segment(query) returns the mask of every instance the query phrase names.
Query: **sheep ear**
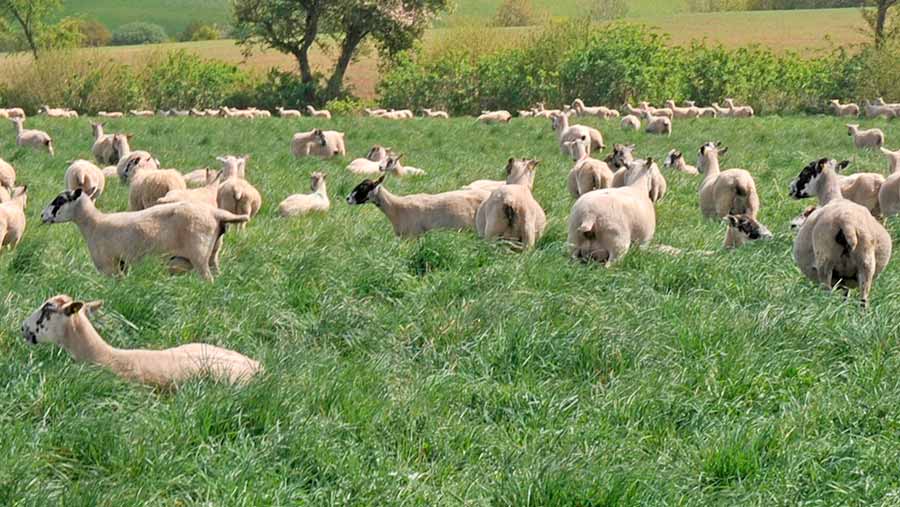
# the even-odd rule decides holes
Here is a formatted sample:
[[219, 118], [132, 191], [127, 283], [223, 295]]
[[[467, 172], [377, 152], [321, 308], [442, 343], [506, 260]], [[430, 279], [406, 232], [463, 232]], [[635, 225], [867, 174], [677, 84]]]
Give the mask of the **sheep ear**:
[[386, 176], [386, 172], [385, 174], [382, 174], [382, 175], [379, 179], [374, 182], [375, 183], [375, 187], [377, 187], [383, 184], [384, 181]]
[[72, 197], [72, 201], [77, 201], [83, 194], [82, 188], [78, 188], [73, 192]]
[[838, 171], [842, 170], [846, 168], [850, 165], [851, 162], [849, 160], [845, 160], [838, 163], [837, 166]]
[[102, 307], [104, 303], [98, 300], [99, 301], [94, 301], [83, 304], [88, 316], [91, 316], [97, 313]]
[[723, 218], [723, 221], [727, 223], [731, 226], [734, 227], [738, 226], [738, 218], [733, 215], [728, 215]]
[[719, 156], [724, 155], [728, 152], [728, 148], [726, 147], [724, 148], [722, 148], [719, 152]]
[[65, 316], [72, 316], [80, 312], [84, 308], [84, 303], [77, 301], [64, 305], [61, 309]]
[[534, 160], [530, 160], [528, 165], [531, 170], [535, 170], [537, 166], [541, 164], [541, 160], [533, 159]]
[[133, 134], [129, 133], [127, 134], [125, 134], [126, 139], [131, 140], [134, 136]]
[[636, 148], [636, 144], [630, 144], [625, 146], [625, 148], [629, 150], [635, 150]]
[[716, 141], [715, 145], [716, 147], [720, 147], [722, 144], [722, 142], [720, 141]]
[[653, 165], [654, 162], [652, 157], [648, 157], [646, 160], [646, 163], [648, 167]]

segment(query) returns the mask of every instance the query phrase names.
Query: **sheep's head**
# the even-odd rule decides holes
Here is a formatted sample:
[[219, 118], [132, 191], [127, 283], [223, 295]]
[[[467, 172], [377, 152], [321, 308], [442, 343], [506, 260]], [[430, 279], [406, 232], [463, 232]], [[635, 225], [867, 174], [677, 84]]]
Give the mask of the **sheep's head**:
[[43, 224], [47, 224], [64, 223], [73, 220], [75, 211], [83, 197], [88, 198], [84, 200], [89, 200], [89, 198], [80, 188], [73, 191], [65, 191], [60, 194], [42, 211], [41, 218]]
[[124, 166], [120, 160], [120, 179], [123, 185], [129, 185], [138, 171], [145, 169], [159, 169], [159, 163], [148, 154], [138, 152], [130, 154], [124, 161]]
[[847, 167], [850, 163], [849, 161], [838, 162], [833, 159], [823, 158], [819, 160], [811, 162], [804, 168], [790, 186], [790, 196], [795, 199], [809, 198], [814, 196], [820, 180], [827, 171], [837, 172]]
[[326, 173], [320, 172], [315, 172], [311, 174], [311, 190], [315, 192], [325, 185], [327, 177]]
[[848, 136], [852, 137], [855, 131], [859, 128], [859, 124], [845, 124], [848, 129]]
[[507, 175], [506, 180], [506, 184], [515, 184], [527, 186], [529, 189], [533, 188], [533, 184], [537, 166], [540, 164], [540, 160], [528, 159], [520, 159], [510, 158], [507, 163], [506, 170]]
[[817, 208], [816, 206], [809, 206], [798, 216], [791, 220], [790, 225], [791, 231], [796, 233], [806, 222], [813, 212], [815, 212]]
[[[652, 158], [648, 158], [645, 160], [634, 160], [628, 161], [625, 165], [625, 185], [631, 185], [645, 176], [649, 176], [654, 169], [659, 170]], [[647, 177], [645, 180], [647, 189], [649, 192], [652, 183], [651, 178]]]
[[383, 161], [386, 157], [391, 148], [386, 148], [380, 145], [374, 145], [367, 154], [366, 158], [371, 161], [378, 162]]
[[585, 135], [570, 141], [563, 142], [563, 144], [569, 152], [572, 159], [577, 162], [589, 154], [590, 141]]
[[361, 205], [371, 201], [374, 195], [385, 179], [384, 173], [379, 179], [375, 181], [367, 179], [362, 182], [353, 189], [347, 198], [347, 203], [350, 205]]
[[755, 219], [745, 214], [728, 215], [723, 219], [728, 225], [730, 229], [742, 236], [743, 241], [768, 240], [773, 238], [772, 234], [765, 226]]
[[103, 304], [98, 301], [89, 303], [79, 302], [66, 295], [60, 295], [49, 299], [22, 323], [22, 334], [24, 339], [31, 344], [46, 343], [58, 343], [65, 335], [66, 328], [71, 325], [71, 321], [79, 316], [82, 312], [86, 312], [89, 316], [98, 310]]
[[679, 160], [683, 158], [683, 153], [677, 150], [673, 149], [668, 153], [666, 158], [664, 162], [664, 166], [668, 168], [674, 167]]
[[400, 160], [403, 158], [404, 154], [395, 155], [391, 154], [391, 155], [381, 161], [380, 160], [379, 170], [384, 173], [395, 172], [401, 167]]
[[250, 158], [250, 155], [244, 155], [243, 157], [229, 156], [218, 157], [215, 159], [222, 164], [221, 178], [223, 181], [234, 177], [243, 179], [246, 178], [246, 165]]
[[327, 146], [327, 141], [326, 137], [324, 133], [321, 129], [316, 129], [313, 131], [313, 135], [316, 140], [320, 145], [324, 147]]
[[627, 145], [615, 144], [613, 148], [613, 152], [610, 158], [607, 159], [612, 163], [614, 168], [619, 169], [627, 166], [628, 162], [634, 161], [634, 156], [633, 154], [636, 148], [634, 144]]
[[718, 141], [716, 142], [708, 142], [702, 145], [699, 150], [699, 154], [702, 160], [721, 156], [726, 154], [729, 148], [725, 147], [722, 147], [722, 141]]

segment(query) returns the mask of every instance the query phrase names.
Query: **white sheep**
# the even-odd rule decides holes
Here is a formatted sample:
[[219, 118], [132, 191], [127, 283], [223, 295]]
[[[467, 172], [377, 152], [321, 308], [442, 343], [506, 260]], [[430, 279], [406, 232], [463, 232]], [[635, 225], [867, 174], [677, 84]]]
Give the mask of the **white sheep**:
[[698, 108], [689, 106], [690, 107], [678, 107], [674, 101], [675, 100], [667, 100], [665, 104], [666, 108], [673, 112], [673, 118], [696, 118], [700, 116], [700, 111]]
[[[608, 159], [616, 170], [613, 176], [612, 187], [617, 188], [623, 187], [628, 185], [628, 170], [630, 163], [636, 161], [633, 155], [635, 148], [634, 144], [629, 145], [615, 144], [613, 152]], [[658, 165], [654, 163], [650, 165], [650, 187], [648, 195], [652, 202], [657, 202], [663, 199], [667, 192], [667, 181], [659, 169]]]
[[694, 101], [685, 101], [688, 107], [695, 109], [698, 113], [698, 117], [705, 118], [715, 118], [719, 115], [715, 108], [707, 106], [697, 106]]
[[70, 164], [65, 173], [66, 189], [72, 191], [79, 189], [83, 190], [92, 200], [96, 201], [102, 194], [105, 188], [105, 175], [101, 169], [89, 161], [85, 160], [76, 160]]
[[296, 194], [288, 197], [279, 204], [279, 214], [283, 217], [293, 217], [307, 214], [313, 212], [323, 212], [330, 209], [330, 201], [327, 192], [326, 181], [327, 175], [321, 172], [314, 172], [311, 176], [311, 187], [312, 193], [308, 194]]
[[727, 215], [723, 219], [727, 225], [726, 236], [724, 243], [724, 248], [729, 249], [738, 248], [749, 242], [759, 240], [768, 240], [773, 238], [772, 233], [762, 224], [754, 218], [743, 214], [737, 215]]
[[688, 175], [698, 175], [699, 173], [697, 167], [687, 164], [687, 163], [682, 152], [674, 149], [668, 153], [664, 163], [665, 167], [677, 170]]
[[605, 148], [602, 135], [599, 130], [581, 125], [570, 125], [569, 120], [569, 113], [555, 114], [551, 118], [552, 129], [556, 132], [561, 152], [565, 155], [569, 155], [569, 151], [565, 143], [583, 137], [587, 137], [591, 140], [590, 151], [601, 150]]
[[123, 379], [163, 389], [173, 389], [190, 380], [208, 378], [224, 383], [235, 385], [246, 384], [261, 371], [260, 363], [237, 352], [205, 344], [194, 343], [164, 350], [120, 349], [110, 346], [98, 333], [88, 318], [103, 306], [99, 301], [86, 303], [73, 300], [70, 296], [60, 295], [49, 299], [22, 324], [23, 337], [31, 344], [52, 343], [64, 348], [75, 361], [92, 363], [104, 366]]
[[858, 105], [854, 103], [842, 104], [841, 105], [838, 99], [833, 99], [829, 102], [829, 106], [837, 117], [858, 117], [860, 113], [860, 109]]
[[425, 117], [429, 118], [438, 119], [449, 119], [449, 115], [446, 111], [434, 110], [427, 108], [423, 108], [422, 110]]
[[639, 117], [631, 114], [624, 116], [621, 120], [620, 125], [623, 130], [631, 130], [638, 131], [641, 127], [641, 121]]
[[587, 107], [581, 99], [575, 99], [571, 107], [575, 110], [576, 116], [582, 117], [587, 116], [592, 116], [605, 119], [618, 117], [621, 115], [618, 111], [601, 106], [591, 107]]
[[885, 105], [874, 104], [864, 100], [865, 117], [872, 118], [882, 117], [886, 119], [891, 119], [897, 117], [897, 115], [894, 109]]
[[4, 188], [10, 191], [15, 187], [16, 181], [16, 172], [13, 166], [3, 159], [0, 159], [0, 188]]
[[743, 214], [756, 219], [760, 208], [760, 204], [755, 182], [750, 173], [742, 169], [732, 169], [721, 171], [719, 157], [727, 152], [728, 148], [721, 148], [721, 142], [715, 143], [709, 142], [700, 147], [699, 154], [699, 170], [703, 173], [704, 177], [698, 192], [701, 212], [706, 217], [714, 217], [723, 218], [728, 215]]
[[[94, 157], [99, 164], [108, 165], [117, 165], [121, 158], [119, 151], [121, 147], [121, 143], [116, 143], [115, 138], [116, 134], [104, 134], [104, 123], [91, 123], [94, 139], [94, 143], [91, 150]], [[127, 134], [118, 134], [125, 137], [126, 141], [131, 139], [133, 135]], [[130, 153], [130, 147], [126, 146], [127, 151]]]
[[643, 112], [649, 113], [653, 116], [661, 117], [665, 117], [671, 120], [674, 118], [674, 113], [671, 109], [667, 108], [656, 108], [652, 106], [646, 101], [643, 101], [638, 104]]
[[16, 117], [10, 120], [14, 125], [16, 136], [16, 145], [29, 147], [35, 149], [47, 151], [52, 156], [54, 156], [53, 139], [45, 132], [37, 130], [28, 130], [24, 129], [24, 119]]
[[332, 115], [330, 111], [324, 110], [319, 110], [315, 109], [311, 104], [305, 107], [307, 112], [310, 117], [328, 119], [332, 119]]
[[477, 118], [477, 122], [486, 124], [503, 123], [509, 123], [513, 116], [507, 111], [501, 110], [499, 111], [482, 111], [482, 114]]
[[354, 159], [346, 168], [350, 172], [356, 174], [377, 174], [381, 172], [381, 162], [387, 159], [391, 148], [386, 148], [380, 145], [374, 145], [369, 151], [365, 158]]
[[574, 204], [568, 220], [568, 243], [572, 259], [602, 262], [607, 266], [611, 265], [622, 258], [632, 246], [645, 245], [653, 239], [656, 225], [656, 215], [654, 205], [649, 197], [652, 169], [655, 165], [652, 159], [640, 161], [630, 161], [625, 169], [627, 174], [626, 185], [622, 187], [592, 191], [581, 196]]
[[734, 113], [733, 109], [729, 108], [722, 108], [718, 103], [714, 102], [711, 105], [716, 114], [717, 117], [730, 118], [734, 117]]
[[25, 209], [27, 205], [27, 187], [22, 186], [14, 189], [9, 199], [4, 201], [0, 201], [0, 249], [7, 247], [12, 250], [17, 247], [24, 234], [26, 226], [26, 220]]
[[878, 196], [880, 210], [884, 217], [888, 217], [900, 214], [900, 150], [896, 151], [891, 151], [882, 147], [880, 151], [888, 158], [889, 164], [890, 174], [881, 187]]
[[342, 156], [346, 155], [346, 150], [344, 138], [344, 133], [333, 131], [323, 131], [319, 128], [314, 130], [295, 134], [292, 139], [291, 148], [292, 153], [295, 157], [300, 158], [307, 156], [313, 156], [326, 159], [338, 156]]
[[[223, 177], [222, 182], [218, 189], [217, 196], [217, 203], [219, 208], [226, 210], [237, 215], [242, 215], [250, 217], [251, 219], [257, 215], [262, 205], [262, 198], [260, 192], [242, 176], [231, 176], [229, 177]], [[239, 223], [238, 229], [244, 229], [247, 223]]]
[[607, 163], [590, 157], [588, 149], [591, 140], [584, 136], [573, 141], [568, 142], [567, 146], [575, 163], [567, 178], [567, 187], [570, 194], [576, 199], [585, 193], [599, 189], [612, 187], [614, 174]]
[[725, 101], [726, 105], [729, 107], [731, 114], [730, 116], [737, 118], [746, 118], [753, 117], [755, 114], [754, 109], [750, 106], [736, 106], [734, 100], [730, 98], [726, 98]]
[[671, 119], [661, 116], [655, 116], [648, 111], [644, 111], [644, 119], [648, 122], [645, 131], [646, 133], [671, 136], [673, 127]]
[[381, 172], [389, 173], [397, 177], [420, 176], [427, 174], [424, 170], [418, 168], [405, 166], [400, 163], [404, 155], [400, 154], [395, 156], [391, 155], [379, 162], [380, 166], [379, 167]]
[[[116, 134], [114, 140], [114, 144], [120, 157], [119, 163], [116, 165], [115, 174], [119, 176], [120, 181], [124, 186], [129, 184], [127, 172], [129, 168], [136, 169], [159, 169], [160, 165], [159, 161], [146, 151], [131, 151], [126, 135]], [[106, 176], [107, 171], [103, 171]]]
[[[881, 217], [882, 213], [879, 200], [880, 191], [886, 179], [881, 174], [875, 173], [857, 173], [847, 176], [839, 175], [839, 180], [841, 187], [841, 193], [844, 198], [867, 208], [874, 217]], [[840, 164], [835, 167], [836, 172], [843, 169], [848, 165]]]
[[874, 148], [881, 148], [885, 142], [885, 134], [881, 130], [876, 128], [864, 130], [860, 130], [858, 124], [847, 124], [848, 131], [848, 135], [853, 138], [854, 146], [859, 149]]
[[17, 118], [15, 117], [26, 119], [26, 114], [22, 108], [0, 108], [0, 117], [9, 119], [10, 118]]
[[72, 110], [64, 108], [51, 108], [47, 105], [43, 105], [38, 111], [39, 114], [43, 114], [49, 117], [54, 118], [78, 118], [78, 113]]
[[817, 196], [820, 206], [809, 216], [796, 235], [793, 252], [795, 261], [803, 274], [812, 280], [822, 284], [829, 291], [836, 287], [849, 288], [858, 287], [863, 305], [868, 306], [871, 287], [890, 259], [892, 248], [891, 237], [885, 229], [871, 214], [867, 209], [842, 197], [839, 178], [834, 169], [840, 164], [834, 160], [822, 159], [811, 163], [804, 168], [790, 187], [791, 198], [799, 199]]
[[129, 187], [129, 211], [139, 211], [152, 207], [172, 190], [183, 190], [187, 188], [183, 175], [178, 171], [171, 169], [166, 170], [158, 169], [146, 164], [143, 159], [136, 158], [123, 169], [123, 180]]
[[377, 181], [367, 180], [357, 185], [347, 198], [348, 205], [361, 205], [370, 202], [377, 206], [391, 222], [396, 235], [400, 237], [413, 237], [421, 235], [431, 230], [445, 229], [454, 230], [474, 229], [476, 210], [489, 197], [489, 192], [477, 189], [460, 190], [437, 194], [418, 194], [403, 196], [394, 195], [382, 186], [386, 175], [382, 175]]
[[155, 114], [155, 112], [150, 110], [130, 110], [129, 113], [131, 116], [140, 117], [153, 117]]
[[520, 160], [510, 157], [505, 168], [506, 176], [506, 180], [477, 180], [463, 187], [463, 191], [473, 189], [486, 191], [490, 193], [506, 184], [524, 185], [531, 189], [533, 188], [534, 171], [530, 167], [531, 160]]
[[[492, 192], [488, 198], [479, 206], [474, 220], [478, 236], [488, 241], [497, 240], [513, 243], [516, 248], [531, 249], [541, 237], [546, 226], [546, 215], [540, 205], [534, 198], [529, 185], [517, 184], [506, 184]], [[530, 180], [534, 179], [533, 175], [540, 161], [535, 160], [519, 161], [526, 166], [528, 172], [532, 173]]]
[[122, 118], [125, 116], [124, 113], [120, 112], [113, 112], [99, 111], [97, 114], [98, 117], [107, 118]]
[[204, 204], [215, 207], [218, 206], [218, 192], [221, 182], [219, 173], [205, 169], [205, 179], [206, 185], [200, 188], [171, 190], [163, 197], [158, 200], [156, 204], [169, 204], [179, 202], [192, 202], [200, 204]]

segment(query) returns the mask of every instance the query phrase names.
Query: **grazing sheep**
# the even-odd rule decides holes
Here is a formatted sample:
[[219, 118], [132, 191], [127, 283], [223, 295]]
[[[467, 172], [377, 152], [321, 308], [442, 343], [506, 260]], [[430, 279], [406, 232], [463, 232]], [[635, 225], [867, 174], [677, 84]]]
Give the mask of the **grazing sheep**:
[[171, 190], [163, 197], [158, 200], [156, 204], [169, 204], [179, 202], [190, 202], [207, 205], [215, 207], [218, 206], [218, 192], [221, 182], [219, 173], [205, 169], [205, 179], [206, 185], [200, 188]]
[[750, 173], [742, 169], [732, 169], [720, 171], [719, 157], [727, 152], [728, 148], [721, 148], [721, 142], [714, 143], [710, 142], [700, 147], [699, 170], [705, 175], [699, 190], [699, 199], [701, 212], [706, 218], [714, 217], [723, 218], [728, 215], [736, 215], [743, 214], [753, 218], [757, 217], [760, 205], [755, 183]]
[[276, 109], [280, 117], [285, 118], [300, 118], [304, 115], [298, 110], [292, 109], [285, 109], [282, 107], [277, 107]]
[[623, 257], [633, 245], [645, 245], [651, 241], [655, 233], [656, 219], [654, 204], [649, 198], [652, 169], [655, 164], [651, 158], [643, 161], [630, 161], [625, 169], [627, 174], [626, 185], [622, 187], [592, 191], [581, 196], [574, 204], [568, 222], [568, 244], [572, 258], [584, 261], [597, 261], [609, 266]]
[[279, 214], [283, 217], [291, 217], [298, 216], [318, 211], [327, 211], [330, 207], [330, 201], [328, 197], [326, 185], [327, 175], [321, 172], [314, 172], [311, 176], [311, 194], [296, 194], [288, 197], [279, 204]]
[[552, 128], [556, 132], [561, 151], [564, 155], [568, 155], [569, 151], [565, 143], [569, 142], [582, 137], [587, 137], [591, 140], [590, 151], [601, 150], [605, 148], [602, 135], [599, 130], [581, 125], [569, 125], [569, 114], [564, 113], [551, 116]]
[[839, 117], [858, 117], [860, 113], [860, 109], [858, 105], [853, 103], [845, 104], [841, 105], [838, 99], [832, 99], [829, 104], [835, 115]]
[[103, 275], [114, 276], [121, 274], [126, 267], [139, 261], [149, 255], [161, 255], [169, 258], [171, 262], [189, 262], [195, 271], [205, 280], [212, 281], [219, 268], [219, 251], [226, 224], [243, 223], [250, 219], [247, 215], [237, 216], [226, 211], [209, 206], [190, 203], [167, 204], [135, 212], [104, 214], [96, 208], [94, 202], [80, 190], [62, 192], [42, 211], [42, 221], [46, 224], [73, 222], [80, 228], [95, 266]]
[[47, 151], [51, 157], [54, 156], [53, 139], [45, 132], [37, 130], [28, 130], [24, 129], [24, 119], [16, 117], [10, 120], [14, 125], [16, 136], [16, 145], [29, 147], [34, 149]]
[[587, 192], [612, 186], [614, 175], [609, 166], [604, 162], [590, 157], [588, 150], [590, 141], [585, 135], [580, 138], [569, 142], [567, 146], [575, 163], [568, 176], [567, 185], [570, 194], [576, 199]]
[[[114, 139], [114, 143], [117, 147], [116, 149], [119, 153], [121, 158], [116, 167], [115, 174], [119, 176], [120, 182], [124, 185], [129, 185], [129, 174], [133, 174], [133, 169], [159, 169], [160, 165], [159, 161], [146, 151], [131, 151], [127, 141], [127, 137], [123, 135], [117, 134]], [[106, 171], [103, 172], [106, 176]]]
[[11, 191], [15, 187], [16, 177], [16, 172], [13, 166], [4, 160], [0, 158], [0, 188], [4, 188]]
[[890, 167], [890, 174], [881, 187], [878, 194], [879, 208], [884, 217], [888, 217], [900, 214], [900, 151], [891, 151], [882, 147], [880, 151], [888, 158]]
[[885, 135], [881, 130], [876, 128], [865, 130], [860, 130], [858, 124], [847, 124], [848, 131], [848, 135], [853, 138], [854, 146], [859, 149], [874, 148], [881, 148], [885, 142]]
[[478, 180], [463, 187], [463, 191], [473, 189], [486, 191], [490, 193], [506, 184], [526, 185], [530, 190], [533, 186], [534, 171], [530, 168], [531, 160], [518, 160], [514, 158], [509, 158], [505, 170], [507, 176], [505, 180]]
[[631, 130], [638, 131], [641, 127], [641, 121], [639, 117], [631, 114], [622, 117], [620, 125], [623, 130]]
[[666, 117], [652, 115], [649, 111], [644, 111], [644, 118], [647, 122], [647, 126], [645, 130], [646, 133], [671, 136], [672, 132], [672, 120]]
[[16, 248], [21, 240], [24, 234], [26, 226], [26, 219], [25, 210], [27, 203], [27, 187], [22, 186], [14, 189], [9, 199], [4, 201], [0, 201], [0, 251], [4, 247], [8, 247], [12, 249]]
[[689, 106], [690, 107], [678, 107], [674, 101], [675, 100], [667, 100], [665, 104], [666, 108], [673, 112], [673, 118], [696, 118], [700, 116], [700, 111], [698, 108]]
[[429, 118], [442, 119], [449, 119], [449, 115], [446, 111], [434, 110], [427, 108], [423, 108], [422, 111], [425, 117]]
[[418, 168], [403, 166], [400, 161], [405, 155], [401, 154], [396, 156], [392, 155], [380, 162], [380, 171], [391, 174], [398, 177], [417, 176], [421, 176], [427, 173], [423, 170]]
[[64, 348], [74, 360], [104, 366], [123, 379], [163, 389], [173, 389], [190, 380], [208, 378], [220, 382], [235, 385], [246, 385], [262, 369], [258, 362], [237, 352], [205, 344], [194, 343], [164, 350], [120, 349], [110, 346], [95, 329], [89, 319], [102, 305], [100, 301], [87, 303], [76, 301], [66, 295], [60, 295], [49, 299], [22, 324], [23, 337], [31, 344], [52, 343]]
[[105, 187], [105, 176], [102, 170], [92, 163], [86, 160], [75, 160], [67, 169], [65, 175], [66, 186], [67, 190], [73, 191], [79, 189], [83, 190], [92, 200], [96, 201], [104, 191]]
[[182, 174], [178, 171], [172, 169], [166, 170], [157, 169], [145, 164], [143, 160], [138, 157], [125, 167], [123, 173], [123, 179], [129, 186], [129, 211], [140, 211], [154, 206], [157, 202], [171, 191], [176, 190], [183, 190], [187, 188]]
[[772, 239], [774, 237], [768, 229], [754, 218], [743, 214], [737, 215], [728, 215], [723, 219], [727, 225], [726, 237], [724, 243], [724, 248], [729, 249], [738, 248], [751, 241]]
[[[541, 237], [546, 226], [546, 216], [540, 205], [534, 198], [529, 185], [517, 184], [506, 184], [495, 190], [489, 196], [479, 207], [476, 214], [476, 230], [479, 236], [488, 241], [499, 240], [513, 243], [518, 248], [531, 249]], [[532, 182], [539, 161], [535, 160], [520, 161], [526, 166]]]
[[381, 162], [387, 159], [388, 155], [391, 150], [380, 145], [374, 145], [369, 151], [365, 158], [354, 159], [346, 168], [350, 172], [356, 174], [376, 174], [382, 172]]
[[486, 111], [482, 111], [482, 114], [477, 118], [477, 122], [486, 124], [503, 123], [508, 123], [512, 120], [512, 115], [507, 111], [501, 110], [492, 112]]
[[665, 167], [674, 169], [686, 174], [693, 175], [698, 175], [699, 173], [697, 167], [687, 164], [682, 152], [673, 149], [668, 153], [664, 163]]
[[826, 289], [859, 287], [863, 307], [868, 305], [871, 287], [890, 259], [892, 248], [891, 237], [882, 225], [865, 208], [842, 197], [839, 178], [835, 170], [839, 164], [834, 160], [823, 159], [812, 162], [804, 168], [790, 187], [791, 198], [799, 199], [817, 196], [820, 205], [802, 225], [795, 239], [793, 252], [795, 261], [803, 274], [811, 280], [821, 283]]
[[751, 106], [736, 106], [734, 100], [730, 98], [726, 98], [725, 101], [730, 110], [730, 116], [737, 118], [747, 118], [755, 116], [755, 112]]
[[367, 180], [357, 185], [347, 198], [348, 205], [360, 205], [370, 202], [379, 208], [392, 223], [395, 234], [400, 237], [413, 237], [421, 235], [431, 230], [443, 229], [462, 230], [474, 228], [476, 211], [491, 193], [483, 190], [473, 189], [454, 191], [438, 194], [418, 194], [403, 196], [395, 196], [382, 186], [386, 175], [382, 175], [377, 181]]
[[[628, 185], [628, 170], [629, 164], [635, 160], [633, 153], [635, 149], [635, 145], [626, 145], [616, 144], [612, 154], [609, 158], [613, 167], [616, 171], [613, 176], [612, 187], [617, 188], [623, 187]], [[657, 202], [664, 198], [667, 191], [667, 181], [655, 163], [650, 166], [650, 185], [649, 196], [652, 202]]]
[[307, 156], [312, 156], [325, 159], [337, 156], [346, 156], [345, 137], [344, 133], [333, 131], [323, 131], [320, 129], [315, 129], [308, 132], [295, 134], [292, 140], [291, 147], [292, 154], [297, 158], [301, 158]]
[[332, 119], [332, 115], [331, 115], [330, 111], [324, 110], [319, 110], [315, 109], [311, 104], [305, 107], [307, 112], [310, 117], [328, 119]]

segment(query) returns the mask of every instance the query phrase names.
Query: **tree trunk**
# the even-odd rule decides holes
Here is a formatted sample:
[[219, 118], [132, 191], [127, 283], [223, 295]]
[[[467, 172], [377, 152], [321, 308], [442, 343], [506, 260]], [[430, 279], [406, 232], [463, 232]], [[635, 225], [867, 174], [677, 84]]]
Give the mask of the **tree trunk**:
[[339, 96], [343, 87], [344, 77], [351, 61], [357, 50], [359, 45], [369, 32], [365, 31], [350, 29], [341, 44], [341, 50], [340, 54], [328, 83], [327, 94], [328, 98], [335, 98]]
[[23, 33], [30, 48], [34, 58], [36, 61], [38, 58], [38, 49], [31, 26], [31, 13], [24, 17], [22, 15], [15, 7], [10, 6], [10, 11], [20, 25], [23, 31]]
[[875, 41], [877, 47], [882, 47], [885, 42], [885, 27], [887, 20], [889, 9], [897, 3], [897, 0], [878, 0], [877, 5], [877, 12], [875, 22]]
[[316, 89], [314, 77], [309, 60], [309, 50], [314, 43], [318, 35], [318, 29], [319, 13], [317, 9], [309, 9], [306, 16], [305, 31], [300, 46], [294, 55], [298, 62], [302, 83], [308, 86], [304, 98], [308, 102], [314, 102]]

